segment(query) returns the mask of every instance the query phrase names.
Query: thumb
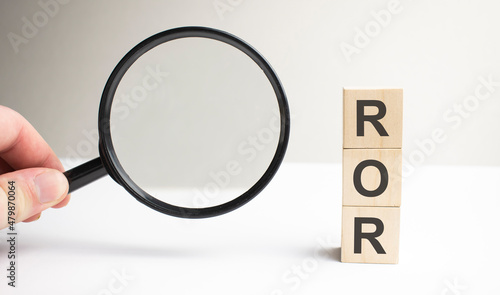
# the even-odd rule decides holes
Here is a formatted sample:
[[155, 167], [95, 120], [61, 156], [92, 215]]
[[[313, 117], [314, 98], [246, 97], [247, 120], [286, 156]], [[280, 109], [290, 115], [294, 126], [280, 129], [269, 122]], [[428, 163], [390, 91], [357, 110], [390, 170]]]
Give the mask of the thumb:
[[[13, 221], [14, 217], [16, 223], [23, 221], [58, 203], [64, 199], [68, 192], [68, 182], [65, 176], [58, 170], [46, 168], [30, 168], [0, 175], [0, 229], [7, 227], [9, 221]], [[9, 215], [9, 211], [14, 211], [16, 215]]]

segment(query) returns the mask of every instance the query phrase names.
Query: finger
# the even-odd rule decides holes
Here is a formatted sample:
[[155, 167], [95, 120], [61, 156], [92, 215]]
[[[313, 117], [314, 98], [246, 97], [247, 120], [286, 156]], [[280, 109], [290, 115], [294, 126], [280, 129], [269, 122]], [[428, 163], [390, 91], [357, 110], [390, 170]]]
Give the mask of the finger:
[[52, 208], [56, 208], [57, 209], [65, 207], [69, 202], [71, 198], [71, 195], [70, 194], [66, 196], [62, 201], [57, 204], [53, 206], [52, 207]]
[[39, 213], [31, 217], [28, 217], [30, 218], [24, 220], [23, 222], [28, 222], [26, 223], [36, 221], [39, 219], [40, 219], [41, 215], [41, 213]]
[[[0, 124], [3, 128], [2, 136], [0, 139], [0, 174], [16, 170], [35, 167], [44, 167], [56, 169], [60, 171], [64, 171], [63, 166], [53, 151], [28, 121], [18, 113], [4, 106], [0, 106]], [[56, 208], [60, 208], [66, 206], [70, 199], [69, 195], [65, 201], [60, 203]]]
[[[66, 196], [68, 191], [68, 182], [65, 176], [58, 170], [46, 168], [30, 168], [0, 175], [0, 229], [7, 227], [8, 223], [8, 211], [14, 204], [15, 220], [16, 223], [26, 220], [48, 208], [57, 204], [63, 200]], [[9, 200], [9, 196], [15, 195], [15, 200]], [[15, 185], [9, 185], [10, 182]], [[13, 195], [10, 191], [14, 191]]]
[[2, 135], [0, 138], [0, 156], [9, 166], [15, 170], [36, 167], [44, 167], [56, 169], [60, 171], [64, 171], [62, 164], [49, 146], [33, 127], [29, 123], [26, 119], [16, 112], [4, 106], [0, 106], [0, 126], [2, 126]]
[[0, 160], [0, 174], [2, 174], [14, 171], [10, 165], [5, 162], [1, 157]]

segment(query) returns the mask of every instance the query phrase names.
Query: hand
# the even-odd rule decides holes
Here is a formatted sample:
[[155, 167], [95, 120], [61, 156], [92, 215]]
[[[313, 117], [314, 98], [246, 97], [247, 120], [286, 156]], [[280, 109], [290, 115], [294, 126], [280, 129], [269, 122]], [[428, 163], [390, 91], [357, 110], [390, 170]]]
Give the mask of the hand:
[[0, 106], [0, 229], [6, 228], [8, 224], [8, 203], [9, 181], [15, 181], [15, 222], [30, 222], [39, 219], [42, 211], [50, 207], [57, 208], [64, 207], [69, 201], [67, 178], [60, 172], [65, 170], [53, 151], [27, 120], [16, 112], [4, 106]]

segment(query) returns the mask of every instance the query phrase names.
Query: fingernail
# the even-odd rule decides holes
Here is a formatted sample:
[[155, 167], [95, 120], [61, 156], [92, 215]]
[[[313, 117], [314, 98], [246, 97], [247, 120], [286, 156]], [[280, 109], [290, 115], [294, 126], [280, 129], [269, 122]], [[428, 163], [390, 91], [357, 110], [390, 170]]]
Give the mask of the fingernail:
[[34, 181], [37, 190], [39, 201], [43, 204], [52, 202], [61, 198], [66, 191], [68, 184], [66, 177], [60, 172], [55, 170], [50, 170], [39, 175], [35, 177]]

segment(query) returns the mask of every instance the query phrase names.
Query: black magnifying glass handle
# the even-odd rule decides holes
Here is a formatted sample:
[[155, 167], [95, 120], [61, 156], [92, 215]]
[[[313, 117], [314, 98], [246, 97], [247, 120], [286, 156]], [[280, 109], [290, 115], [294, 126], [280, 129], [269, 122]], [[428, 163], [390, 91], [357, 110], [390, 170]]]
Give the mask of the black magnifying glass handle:
[[69, 189], [68, 194], [98, 179], [108, 174], [104, 167], [100, 157], [99, 157], [80, 165], [63, 173], [69, 182]]

